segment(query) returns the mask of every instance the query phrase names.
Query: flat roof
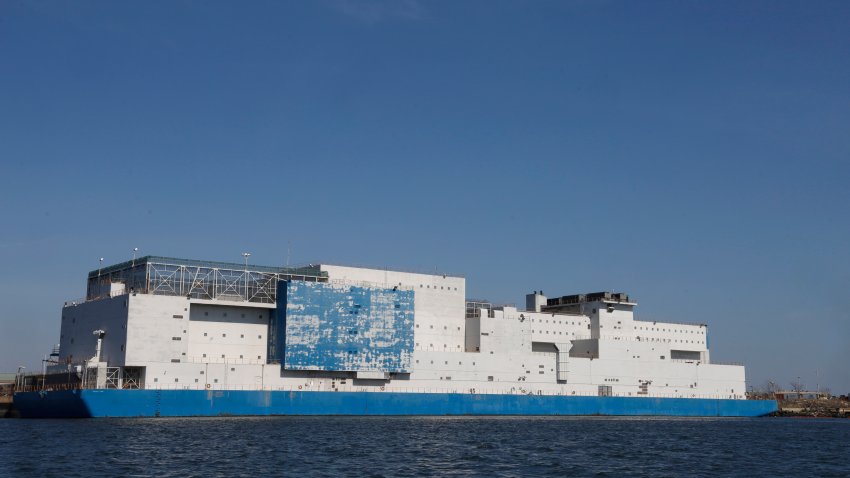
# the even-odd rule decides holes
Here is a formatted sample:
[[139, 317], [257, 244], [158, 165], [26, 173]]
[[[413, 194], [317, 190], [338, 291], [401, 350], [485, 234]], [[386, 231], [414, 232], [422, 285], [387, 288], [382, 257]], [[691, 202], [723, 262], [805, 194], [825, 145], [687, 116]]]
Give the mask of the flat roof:
[[[150, 263], [192, 267], [200, 267], [214, 269], [245, 270], [247, 266], [243, 263], [211, 261], [148, 255], [142, 257], [90, 271], [87, 277], [92, 278]], [[255, 272], [277, 273], [297, 275], [322, 276], [326, 275], [318, 266], [298, 267], [288, 267], [255, 265], [248, 263], [247, 270]]]

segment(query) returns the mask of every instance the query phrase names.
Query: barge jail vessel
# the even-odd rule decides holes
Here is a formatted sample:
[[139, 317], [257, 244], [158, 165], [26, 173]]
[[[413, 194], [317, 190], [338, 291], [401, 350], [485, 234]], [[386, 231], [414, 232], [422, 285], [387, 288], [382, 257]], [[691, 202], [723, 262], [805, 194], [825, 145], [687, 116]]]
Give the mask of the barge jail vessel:
[[89, 272], [86, 298], [67, 302], [62, 309], [59, 356], [43, 373], [19, 377], [23, 386], [13, 399], [23, 417], [127, 417], [248, 415], [660, 415], [683, 416], [762, 416], [777, 410], [775, 400], [746, 400], [744, 366], [711, 361], [707, 325], [634, 320], [635, 302], [625, 293], [601, 292], [547, 298], [540, 290], [527, 295], [525, 309], [466, 298], [465, 279], [456, 275], [415, 273], [324, 264], [293, 268], [241, 264], [148, 256]]

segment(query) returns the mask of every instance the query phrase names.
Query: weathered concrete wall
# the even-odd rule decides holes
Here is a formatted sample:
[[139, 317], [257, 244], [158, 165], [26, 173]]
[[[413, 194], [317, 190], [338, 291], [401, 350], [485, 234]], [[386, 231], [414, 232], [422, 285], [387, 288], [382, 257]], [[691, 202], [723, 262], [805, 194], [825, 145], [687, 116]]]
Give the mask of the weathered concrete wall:
[[285, 310], [284, 368], [290, 370], [355, 371], [375, 371], [405, 373], [411, 371], [411, 358], [413, 353], [414, 291], [295, 281], [279, 285], [278, 296], [278, 314]]

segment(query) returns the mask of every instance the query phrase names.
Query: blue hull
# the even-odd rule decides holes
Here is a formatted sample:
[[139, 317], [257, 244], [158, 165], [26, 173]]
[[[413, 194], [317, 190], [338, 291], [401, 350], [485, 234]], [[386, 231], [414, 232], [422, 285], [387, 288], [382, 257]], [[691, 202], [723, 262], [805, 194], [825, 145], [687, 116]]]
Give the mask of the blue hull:
[[489, 415], [584, 416], [592, 415], [625, 416], [753, 417], [768, 415], [778, 409], [774, 400], [742, 400], [611, 397], [540, 396], [370, 392], [218, 391], [174, 390], [67, 390], [40, 392], [20, 392], [15, 394], [13, 403], [23, 417], [58, 418], [87, 417], [144, 417], [306, 415]]

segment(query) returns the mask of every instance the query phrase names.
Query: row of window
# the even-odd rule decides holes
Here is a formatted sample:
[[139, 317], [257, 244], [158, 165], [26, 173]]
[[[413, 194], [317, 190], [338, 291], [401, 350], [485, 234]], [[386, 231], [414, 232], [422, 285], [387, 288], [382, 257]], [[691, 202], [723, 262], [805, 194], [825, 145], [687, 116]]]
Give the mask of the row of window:
[[[415, 328], [420, 328], [420, 325], [418, 324], [416, 324]], [[429, 328], [432, 329], [435, 327], [432, 325], [430, 325]], [[460, 325], [459, 327], [458, 325], [457, 330], [460, 331], [461, 329]], [[444, 330], [447, 330], [447, 326], [444, 326]]]
[[[706, 344], [704, 341], [684, 340], [675, 339], [653, 338], [651, 337], [647, 338], [643, 338], [648, 341], [654, 342], [673, 343], [671, 342], [680, 343], [702, 344]], [[638, 335], [637, 340], [639, 341], [642, 339]]]
[[[447, 365], [450, 363], [448, 361], [444, 361], [444, 364]], [[434, 360], [430, 360], [430, 364], [434, 364]], [[473, 360], [472, 365], [474, 366], [477, 364]], [[418, 364], [419, 364], [420, 360], [419, 362], [418, 358], [415, 362]], [[459, 365], [463, 365], [463, 363], [459, 361], [458, 364]]]
[[[420, 346], [420, 343], [415, 343], [415, 346], [418, 347]], [[434, 344], [432, 344], [428, 345], [432, 348], [434, 347]], [[447, 348], [447, 344], [444, 344], [444, 349]], [[460, 348], [460, 345], [456, 345], [456, 348]]]
[[[448, 287], [440, 286], [440, 289], [443, 290], [452, 290], [452, 287]], [[424, 288], [426, 288], [431, 289], [432, 287], [429, 285], [425, 285]], [[453, 290], [456, 291], [458, 290], [457, 287], [454, 287]], [[433, 289], [437, 290], [437, 288], [436, 284], [433, 288]], [[420, 284], [420, 288], [423, 288], [423, 284]]]
[[[177, 383], [179, 383], [179, 378], [174, 378], [174, 382]], [[158, 382], [158, 377], [154, 377], [154, 381], [155, 383]], [[194, 383], [199, 383], [199, 379], [195, 378], [194, 381]], [[213, 383], [218, 383], [218, 379], [214, 379]], [[204, 373], [202, 372], [201, 372], [202, 374]]]
[[[558, 331], [557, 334], [556, 333], [555, 331], [552, 331], [552, 335], [558, 335], [562, 335], [565, 334], [561, 331]], [[550, 332], [548, 330], [544, 332], [545, 331], [538, 330], [538, 333], [541, 334], [549, 334]], [[567, 332], [566, 335], [571, 335], [575, 336], [576, 335], [575, 332]]]
[[675, 329], [671, 329], [656, 327], [641, 327], [636, 328], [639, 330], [655, 331], [668, 332], [672, 332], [687, 333], [704, 335], [705, 332], [702, 330], [695, 330]]
[[[207, 358], [207, 354], [205, 352], [203, 355], [202, 353], [202, 358]], [[226, 356], [225, 354], [221, 354], [221, 358], [223, 359], [227, 357]], [[244, 357], [243, 355], [239, 355], [239, 359], [244, 359]], [[257, 357], [258, 361], [259, 360], [262, 358], [259, 354]], [[202, 371], [201, 373], [203, 373]]]
[[[222, 312], [222, 317], [227, 317], [229, 313], [225, 312]], [[204, 315], [205, 316], [209, 316], [209, 312], [205, 310]], [[245, 318], [247, 314], [243, 313], [242, 312], [241, 317], [241, 318]], [[263, 314], [259, 314], [257, 318], [262, 319], [263, 318]], [[177, 317], [175, 314], [174, 318], [182, 318], [182, 316]]]
[[[560, 320], [556, 322], [553, 318], [552, 323], [554, 325], [562, 325], [560, 324], [566, 325], [581, 326], [584, 324], [579, 323], [566, 321], [562, 321]], [[532, 317], [531, 322], [533, 323], [536, 321]], [[549, 322], [548, 318], [545, 322], [546, 324], [550, 323]], [[542, 319], [538, 322], [543, 323], [545, 323]]]
[[[222, 338], [226, 338], [227, 336], [227, 334], [226, 333], [222, 333]], [[207, 337], [209, 333], [205, 332], [203, 334], [204, 337]], [[245, 338], [245, 336], [244, 334], [240, 334], [240, 338]], [[262, 335], [258, 335], [258, 339], [261, 340], [262, 340]], [[184, 332], [185, 334], [185, 331]]]

